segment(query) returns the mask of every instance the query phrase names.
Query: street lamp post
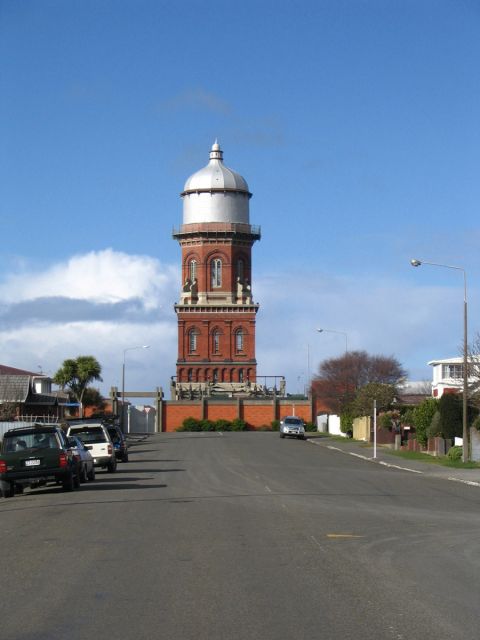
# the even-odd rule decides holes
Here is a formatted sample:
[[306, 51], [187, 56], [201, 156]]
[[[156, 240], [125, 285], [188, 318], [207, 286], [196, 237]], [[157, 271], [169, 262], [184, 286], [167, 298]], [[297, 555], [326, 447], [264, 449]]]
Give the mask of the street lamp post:
[[124, 418], [125, 396], [125, 368], [126, 352], [132, 350], [143, 349], [147, 349], [151, 345], [141, 345], [137, 346], [131, 347], [123, 349], [123, 355], [122, 378], [122, 399], [121, 424], [121, 428], [124, 432]]
[[317, 332], [321, 332], [319, 333], [326, 332], [340, 334], [344, 336], [345, 338], [345, 354], [349, 353], [348, 352], [348, 336], [346, 332], [339, 331], [335, 330], [321, 328], [317, 328]]
[[469, 459], [468, 415], [468, 405], [467, 401], [468, 391], [468, 342], [467, 319], [467, 283], [466, 272], [464, 268], [456, 266], [430, 262], [412, 258], [410, 262], [413, 267], [418, 267], [424, 264], [434, 266], [452, 269], [463, 272], [464, 284], [464, 314], [463, 323], [464, 327], [463, 344], [463, 415], [463, 442], [462, 461], [466, 463]]

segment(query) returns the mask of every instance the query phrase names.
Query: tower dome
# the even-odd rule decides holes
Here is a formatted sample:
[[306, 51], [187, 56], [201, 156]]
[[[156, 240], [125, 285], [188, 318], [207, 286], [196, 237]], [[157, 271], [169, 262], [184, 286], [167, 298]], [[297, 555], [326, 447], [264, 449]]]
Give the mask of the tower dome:
[[210, 160], [208, 164], [188, 178], [181, 194], [183, 201], [183, 224], [190, 224], [208, 222], [249, 223], [249, 200], [252, 195], [249, 191], [247, 183], [242, 176], [224, 165], [223, 160], [223, 152], [216, 140], [210, 151]]

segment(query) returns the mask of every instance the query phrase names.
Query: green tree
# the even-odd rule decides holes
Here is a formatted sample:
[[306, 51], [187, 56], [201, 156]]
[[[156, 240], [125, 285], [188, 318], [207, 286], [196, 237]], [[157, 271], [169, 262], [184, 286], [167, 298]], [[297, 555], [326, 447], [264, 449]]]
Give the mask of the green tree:
[[86, 387], [83, 398], [83, 407], [96, 407], [100, 411], [105, 410], [105, 399], [101, 394], [99, 390], [93, 387]]
[[443, 394], [438, 402], [438, 410], [441, 416], [440, 427], [441, 433], [444, 438], [462, 437], [463, 430], [462, 423], [462, 418], [463, 414], [462, 407], [462, 397], [456, 394]]
[[426, 398], [421, 404], [414, 408], [413, 413], [413, 426], [415, 427], [417, 440], [423, 446], [425, 446], [428, 438], [427, 431], [437, 410], [438, 401], [434, 398]]
[[367, 384], [358, 391], [352, 405], [353, 412], [355, 416], [359, 416], [372, 415], [374, 400], [376, 400], [377, 411], [385, 411], [389, 409], [395, 395], [395, 387], [390, 384], [385, 384], [374, 382]]
[[75, 359], [65, 359], [60, 369], [53, 375], [53, 381], [63, 389], [67, 388], [80, 404], [80, 417], [83, 417], [83, 401], [86, 390], [89, 384], [94, 381], [102, 381], [101, 372], [101, 366], [94, 356], [79, 356]]

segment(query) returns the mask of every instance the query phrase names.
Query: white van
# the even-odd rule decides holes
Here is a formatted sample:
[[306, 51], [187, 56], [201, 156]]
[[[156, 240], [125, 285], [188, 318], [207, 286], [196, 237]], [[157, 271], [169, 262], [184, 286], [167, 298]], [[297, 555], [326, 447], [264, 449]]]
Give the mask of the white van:
[[114, 447], [106, 427], [101, 423], [77, 423], [68, 427], [67, 436], [77, 436], [84, 444], [87, 450], [89, 450], [93, 458], [95, 467], [106, 468], [108, 472], [112, 473], [116, 471], [117, 465]]

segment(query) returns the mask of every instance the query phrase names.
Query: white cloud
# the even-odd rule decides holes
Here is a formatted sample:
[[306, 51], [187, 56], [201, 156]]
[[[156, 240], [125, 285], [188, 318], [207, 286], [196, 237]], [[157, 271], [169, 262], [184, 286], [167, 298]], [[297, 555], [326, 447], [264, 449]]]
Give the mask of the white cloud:
[[43, 272], [26, 271], [8, 275], [0, 286], [0, 296], [6, 303], [15, 303], [42, 298], [59, 297], [96, 302], [108, 302], [112, 303], [137, 298], [141, 299], [146, 309], [161, 307], [162, 295], [169, 287], [177, 272], [175, 268], [170, 266], [163, 268], [157, 259], [146, 256], [130, 255], [107, 249], [103, 251], [74, 256], [64, 263], [55, 264]]
[[3, 303], [0, 313], [0, 338], [2, 346], [2, 363], [35, 371], [41, 366], [43, 371], [53, 375], [64, 359], [83, 354], [93, 354], [102, 363], [104, 383], [100, 387], [106, 394], [112, 385], [119, 385], [124, 348], [149, 343], [149, 351], [128, 351], [128, 375], [130, 383], [142, 387], [164, 386], [175, 369], [176, 347], [176, 322], [171, 307], [178, 290], [180, 279], [177, 268], [170, 265], [164, 266], [157, 260], [147, 256], [129, 255], [108, 249], [97, 253], [75, 256], [63, 263], [55, 264], [42, 271], [27, 271], [25, 267], [21, 273], [7, 274], [0, 286], [0, 297]]
[[[161, 385], [168, 396], [169, 377], [175, 374], [177, 339], [176, 317], [172, 307], [180, 286], [180, 275], [177, 266], [164, 265], [152, 257], [126, 254], [109, 250], [77, 256], [44, 270], [7, 274], [0, 284], [0, 335], [1, 363], [35, 371], [39, 364], [46, 373], [53, 374], [65, 358], [86, 354], [93, 354], [102, 363], [104, 382], [100, 389], [107, 394], [111, 386], [120, 386], [123, 352], [127, 347], [149, 344], [149, 350], [132, 350], [127, 353], [127, 389], [152, 389]], [[348, 333], [348, 349], [364, 349], [371, 353], [394, 354], [410, 372], [410, 378], [418, 379], [431, 377], [427, 361], [433, 358], [457, 355], [462, 333], [462, 302], [458, 287], [426, 287], [415, 283], [360, 276], [356, 279], [309, 272], [283, 273], [277, 271], [274, 275], [256, 274], [253, 293], [260, 306], [257, 322], [257, 359], [259, 375], [286, 375], [289, 391], [300, 390], [324, 358], [340, 355], [344, 348], [344, 336], [315, 332], [318, 326]], [[470, 308], [471, 318], [479, 315], [477, 305]]]

